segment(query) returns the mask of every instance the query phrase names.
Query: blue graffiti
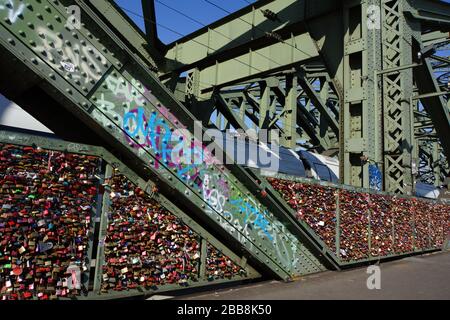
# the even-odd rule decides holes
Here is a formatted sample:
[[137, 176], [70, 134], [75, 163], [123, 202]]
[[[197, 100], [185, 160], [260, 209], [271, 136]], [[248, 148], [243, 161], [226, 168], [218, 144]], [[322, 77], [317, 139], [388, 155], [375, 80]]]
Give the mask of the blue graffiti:
[[[163, 161], [168, 167], [178, 167], [177, 174], [183, 180], [197, 179], [200, 173], [199, 166], [203, 164], [205, 155], [205, 150], [193, 142], [187, 150], [184, 147], [183, 137], [173, 137], [171, 128], [163, 117], [158, 117], [157, 112], [153, 111], [147, 121], [145, 114], [145, 110], [142, 106], [138, 108], [130, 111], [125, 114], [123, 118], [123, 128], [126, 134], [127, 141], [135, 148], [147, 147], [155, 151], [157, 159]], [[172, 155], [181, 154], [192, 155], [183, 164], [172, 159]], [[133, 139], [140, 141], [145, 140], [143, 144], [136, 144]], [[154, 166], [159, 166], [156, 162]]]
[[370, 165], [369, 166], [369, 181], [370, 189], [381, 191], [382, 189], [382, 175], [377, 165], [372, 164]]
[[[171, 138], [171, 130], [167, 123], [161, 118], [157, 117], [156, 111], [152, 113], [148, 121], [147, 126], [145, 125], [146, 119], [143, 108], [141, 107], [136, 110], [129, 112], [124, 115], [123, 125], [126, 133], [133, 138], [137, 138], [141, 133], [146, 140], [145, 146], [149, 147], [156, 151], [160, 155], [161, 159], [167, 163], [169, 161], [171, 148], [168, 146]], [[131, 130], [131, 123], [135, 124], [134, 130]], [[160, 134], [164, 131], [163, 135]]]
[[268, 229], [269, 223], [264, 216], [268, 212], [264, 211], [265, 212], [261, 213], [258, 208], [257, 208], [248, 202], [242, 199], [238, 199], [234, 200], [230, 200], [231, 205], [237, 206], [241, 212], [241, 213], [245, 213], [244, 222], [246, 224], [252, 216], [257, 216], [253, 224], [256, 228], [262, 230], [269, 240], [273, 242], [273, 238]]

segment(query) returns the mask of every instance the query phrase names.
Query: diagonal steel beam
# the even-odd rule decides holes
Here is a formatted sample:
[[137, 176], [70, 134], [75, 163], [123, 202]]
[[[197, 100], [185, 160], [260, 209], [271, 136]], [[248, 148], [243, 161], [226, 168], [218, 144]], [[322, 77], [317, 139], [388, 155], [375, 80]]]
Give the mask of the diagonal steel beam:
[[[334, 0], [321, 0], [321, 6], [311, 10], [305, 10], [308, 2], [311, 9], [315, 0], [286, 0], [282, 1], [276, 0], [261, 0], [207, 26], [168, 45], [167, 59], [173, 61], [171, 68], [179, 69], [191, 65], [198, 65], [206, 63], [214, 64], [216, 60], [223, 61], [249, 51], [255, 52], [258, 48], [270, 47], [278, 43], [278, 39], [267, 35], [275, 33], [288, 42], [292, 41], [285, 39], [290, 37], [291, 31], [296, 35], [306, 33], [302, 25], [304, 20], [315, 17], [337, 10], [340, 4]], [[270, 10], [277, 14], [278, 19], [274, 21], [267, 18], [263, 15], [263, 10]], [[254, 58], [265, 64], [274, 64], [270, 60], [262, 58], [261, 55], [255, 54]], [[270, 48], [261, 53], [275, 60], [276, 55], [270, 53]], [[289, 46], [283, 45], [285, 53], [290, 55]], [[307, 43], [298, 41], [299, 48], [304, 48]]]
[[[425, 109], [432, 120], [437, 133], [438, 134], [447, 159], [450, 160], [450, 140], [447, 136], [450, 131], [450, 117], [448, 108], [442, 97], [435, 96], [432, 97], [421, 99], [421, 101]], [[428, 61], [424, 61], [421, 65], [414, 69], [414, 75], [420, 95], [425, 94], [438, 92], [440, 91], [432, 71], [431, 65]]]
[[244, 121], [244, 119], [242, 119], [236, 116], [236, 115], [233, 111], [233, 109], [229, 104], [222, 96], [220, 93], [215, 93], [214, 96], [215, 101], [218, 109], [227, 119], [235, 129], [242, 129], [247, 130], [248, 128]]
[[[319, 151], [323, 151], [329, 149], [330, 145], [327, 139], [323, 138], [320, 133], [319, 124], [315, 118], [297, 98], [297, 117], [296, 115], [297, 123], [301, 127], [310, 138], [312, 144], [319, 147]], [[281, 105], [284, 106], [286, 102], [284, 90], [279, 87], [274, 87], [273, 91]]]
[[315, 106], [325, 118], [328, 121], [329, 125], [336, 136], [339, 136], [339, 125], [336, 119], [326, 104], [324, 103], [319, 95], [312, 86], [301, 73], [298, 78], [299, 78], [299, 83], [304, 90]]
[[439, 68], [444, 67], [450, 65], [450, 60], [449, 58], [434, 55], [432, 56], [431, 57], [431, 58], [440, 62], [442, 62], [443, 63], [439, 65]]

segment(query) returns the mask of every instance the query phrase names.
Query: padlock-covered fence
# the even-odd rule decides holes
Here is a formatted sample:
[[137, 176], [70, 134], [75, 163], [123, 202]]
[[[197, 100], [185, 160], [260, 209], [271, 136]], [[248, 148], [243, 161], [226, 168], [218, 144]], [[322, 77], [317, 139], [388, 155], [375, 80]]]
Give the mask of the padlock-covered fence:
[[[143, 295], [234, 281], [257, 278], [262, 276], [248, 264], [246, 257], [237, 255], [158, 191], [158, 186], [141, 178], [103, 148], [70, 143], [22, 134], [1, 134], [0, 155], [0, 294], [1, 300], [50, 299], [108, 299]], [[269, 178], [269, 182], [291, 209], [291, 213], [335, 255], [341, 266], [368, 260], [439, 249], [443, 246], [450, 230], [449, 207], [443, 203], [353, 189], [330, 184], [290, 179]]]
[[[36, 147], [0, 144], [0, 299], [5, 300], [48, 300], [70, 298], [83, 299], [124, 297], [210, 284], [259, 277], [258, 273], [248, 266], [240, 266], [241, 261], [225, 247], [197, 225], [194, 230], [117, 170], [111, 170], [111, 166], [98, 156], [48, 150]], [[106, 225], [105, 232], [97, 231]], [[107, 167], [112, 174], [107, 177]]]
[[289, 205], [293, 209], [292, 214], [301, 222], [306, 223], [307, 227], [313, 230], [319, 237], [336, 255], [343, 265], [351, 263], [384, 258], [426, 251], [441, 249], [450, 236], [450, 205], [437, 201], [408, 197], [402, 197], [381, 193], [376, 193], [353, 190], [324, 183], [313, 183], [280, 175], [276, 178], [272, 177], [267, 178], [271, 185]]
[[[150, 289], [169, 284], [176, 284], [189, 287], [189, 283], [198, 282], [201, 277], [200, 271], [201, 259], [201, 237], [174, 215], [148, 196], [143, 190], [133, 184], [124, 176], [120, 174], [114, 174], [110, 179], [111, 192], [109, 194], [110, 200], [110, 207], [107, 211], [107, 233], [104, 241], [105, 249], [105, 259], [103, 266], [101, 293], [107, 293], [111, 290], [120, 291], [141, 287]], [[246, 276], [245, 270], [237, 265], [210, 244], [207, 244], [207, 251], [205, 267], [209, 281], [220, 279], [232, 279], [235, 275]]]
[[[260, 193], [259, 177], [248, 174], [247, 170], [236, 164], [221, 165], [226, 152], [220, 148], [211, 153], [197, 134], [196, 119], [148, 67], [149, 63], [147, 55], [136, 54], [116, 29], [106, 23], [102, 7], [105, 3], [98, 5], [98, 1], [77, 1], [84, 22], [79, 27], [70, 31], [66, 24], [72, 14], [65, 9], [74, 1], [28, 0], [18, 19], [9, 19], [7, 10], [0, 10], [0, 50], [3, 54], [2, 75], [20, 73], [21, 77], [12, 77], [2, 83], [4, 93], [15, 97], [18, 103], [27, 106], [27, 111], [48, 126], [53, 132], [60, 132], [61, 124], [70, 123], [75, 127], [87, 128], [77, 136], [97, 142], [96, 136], [100, 137], [105, 149], [114, 150], [115, 154], [126, 162], [128, 169], [135, 171], [137, 178], [157, 181], [162, 194], [170, 199], [175, 206], [182, 207], [191, 218], [206, 226], [252, 263], [281, 279], [287, 280], [304, 274], [323, 271], [330, 265], [335, 265], [329, 255], [321, 255], [321, 249], [308, 236], [298, 237], [300, 231], [287, 213], [271, 201], [271, 197], [263, 198]], [[30, 99], [29, 103], [20, 103], [25, 96], [16, 97], [15, 92], [24, 92], [28, 89], [22, 78], [40, 78], [48, 89], [42, 99]], [[96, 278], [96, 289], [100, 290], [101, 279]], [[205, 127], [201, 130], [205, 138], [210, 136]], [[45, 89], [40, 85], [36, 90]]]
[[38, 298], [44, 300], [62, 297], [69, 297], [87, 293], [87, 280], [81, 273], [87, 271], [89, 267], [87, 259], [91, 234], [90, 229], [93, 209], [96, 205], [97, 182], [94, 177], [99, 171], [99, 159], [94, 157], [56, 152], [33, 148], [8, 145], [0, 145], [0, 203], [1, 207], [0, 222], [0, 283], [2, 300]]

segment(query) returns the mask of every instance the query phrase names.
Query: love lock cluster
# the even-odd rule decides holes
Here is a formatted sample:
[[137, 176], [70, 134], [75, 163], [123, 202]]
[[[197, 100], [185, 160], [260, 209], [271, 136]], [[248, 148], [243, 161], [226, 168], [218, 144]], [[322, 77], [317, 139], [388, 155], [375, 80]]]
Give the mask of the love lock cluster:
[[0, 275], [0, 295], [3, 300], [34, 299], [46, 300], [88, 293], [84, 283], [83, 271], [87, 271], [86, 258], [88, 246], [89, 230], [91, 222], [92, 208], [96, 203], [97, 189], [95, 175], [98, 171], [99, 163], [97, 158], [42, 150], [29, 147], [20, 147], [8, 145], [0, 145]]

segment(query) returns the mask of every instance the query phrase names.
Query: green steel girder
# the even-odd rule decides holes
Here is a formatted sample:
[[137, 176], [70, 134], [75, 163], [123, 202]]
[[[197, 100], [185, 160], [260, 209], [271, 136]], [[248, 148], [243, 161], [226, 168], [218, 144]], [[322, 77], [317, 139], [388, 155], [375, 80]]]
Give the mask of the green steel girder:
[[[293, 106], [286, 106], [286, 98], [289, 97], [290, 90], [288, 87], [288, 94], [286, 94], [285, 90], [279, 86], [272, 87], [270, 96], [272, 100], [276, 99], [279, 105], [276, 109], [279, 109], [278, 114], [271, 118], [267, 127], [259, 127], [262, 128], [269, 128], [276, 124], [278, 119], [286, 120], [287, 126], [282, 125], [281, 127], [276, 126], [276, 128], [280, 130], [282, 142], [284, 146], [293, 148], [295, 140], [289, 137], [291, 133], [287, 132], [288, 130], [295, 129], [298, 135], [302, 137], [301, 130], [303, 130], [307, 134], [313, 147], [320, 151], [326, 151], [334, 146], [328, 137], [323, 135], [320, 129], [320, 125], [318, 121], [304, 105], [300, 102], [298, 98], [290, 97], [294, 100], [288, 100]], [[245, 90], [243, 94], [253, 109], [259, 112], [259, 105], [260, 101], [248, 90]], [[261, 121], [257, 118], [251, 119], [257, 124]], [[292, 81], [298, 78], [296, 76], [292, 75]], [[296, 106], [293, 105], [293, 101], [296, 101]], [[296, 127], [298, 123], [299, 128]]]
[[360, 1], [350, 0], [344, 2], [343, 34], [340, 38], [343, 43], [343, 56], [341, 64], [336, 63], [338, 82], [342, 84], [343, 96], [340, 114], [340, 177], [342, 183], [360, 187], [369, 188], [370, 184], [369, 175], [369, 164], [375, 164], [383, 172], [382, 131], [383, 126], [382, 107], [376, 102], [381, 100], [381, 94], [376, 92], [378, 80], [374, 70], [381, 70], [381, 30], [375, 28], [370, 30], [366, 27], [369, 20], [368, 12], [369, 6], [376, 5], [380, 6], [380, 1]]
[[[283, 279], [288, 279], [302, 274], [324, 270], [324, 264], [335, 266], [333, 258], [327, 255], [321, 255], [322, 249], [285, 211], [270, 200], [260, 195], [261, 187], [258, 182], [259, 178], [236, 166], [207, 165], [203, 163], [194, 167], [170, 167], [162, 158], [161, 145], [150, 145], [146, 143], [145, 126], [139, 117], [154, 115], [166, 126], [165, 132], [184, 126], [194, 133], [194, 118], [148, 70], [148, 65], [126, 45], [88, 5], [82, 2], [76, 2], [82, 10], [82, 29], [69, 32], [64, 26], [67, 15], [64, 5], [74, 4], [72, 1], [36, 1], [31, 1], [17, 21], [7, 20], [8, 12], [1, 10], [0, 41], [4, 70], [21, 69], [21, 76], [40, 79], [34, 85], [34, 93], [45, 92], [41, 99], [65, 112], [66, 119], [62, 118], [57, 108], [47, 124], [80, 121], [93, 133], [92, 137], [99, 138], [106, 147], [123, 157], [122, 161], [131, 167], [146, 181], [151, 180], [157, 182], [163, 194], [171, 197], [176, 204], [216, 231], [218, 236], [228, 239], [231, 246], [239, 247], [252, 262]], [[207, 197], [208, 193], [189, 179], [196, 173], [200, 173], [200, 182], [218, 177], [228, 182], [230, 200], [219, 207]], [[12, 79], [8, 83], [4, 82], [2, 88], [8, 97], [21, 100], [28, 99], [29, 105], [37, 105], [36, 97], [11, 96], [12, 89], [22, 84]], [[86, 63], [77, 54], [81, 49], [90, 63]], [[28, 107], [30, 114], [37, 114], [39, 109]], [[181, 175], [183, 170], [194, 170], [185, 175]], [[254, 228], [248, 228], [250, 216]], [[137, 130], [144, 130], [144, 135], [137, 134]], [[128, 116], [128, 122], [124, 125], [123, 118]], [[63, 54], [55, 55], [53, 48]], [[6, 63], [15, 59], [16, 64]], [[238, 203], [245, 207], [241, 210]], [[247, 216], [241, 214], [245, 211]]]
[[[414, 64], [413, 57], [417, 52], [412, 46], [413, 41], [421, 41], [420, 26], [418, 22], [407, 18], [404, 12], [412, 10], [408, 1], [372, 0], [362, 1], [345, 1], [344, 18], [345, 22], [344, 53], [344, 102], [341, 117], [341, 147], [342, 177], [344, 183], [360, 186], [368, 188], [370, 183], [369, 164], [375, 164], [384, 175], [383, 184], [386, 191], [409, 194], [413, 185], [412, 169], [413, 163], [412, 155], [413, 149], [413, 123], [412, 106], [407, 102], [413, 94], [413, 68], [419, 64]], [[381, 15], [380, 28], [367, 28], [370, 16], [366, 14], [371, 5], [379, 9]]]
[[[291, 66], [313, 60], [318, 58], [318, 53], [314, 46], [310, 37], [307, 33], [298, 35], [294, 35], [282, 42], [277, 42], [269, 46], [258, 49], [251, 50], [244, 53], [239, 53], [239, 51], [231, 51], [237, 55], [227, 59], [216, 60], [213, 64], [201, 68], [199, 74], [200, 91], [205, 94], [212, 91], [215, 88], [220, 88], [229, 85], [240, 83], [244, 80], [267, 76], [276, 70], [285, 70], [290, 68]], [[271, 55], [277, 64], [260, 57]], [[293, 49], [293, 47], [301, 48], [301, 50]]]
[[432, 67], [435, 68], [439, 68], [446, 67], [450, 65], [450, 59], [447, 57], [442, 57], [434, 55], [430, 57], [433, 59], [442, 63], [440, 64]]
[[[252, 93], [239, 91], [240, 92], [232, 93], [216, 92], [213, 97], [221, 96], [217, 99], [222, 102], [218, 102], [222, 104], [216, 109], [220, 112], [219, 116], [227, 117], [227, 121], [235, 124], [235, 128], [240, 128], [245, 130], [249, 129], [245, 121], [246, 117], [251, 120], [254, 126], [258, 127], [260, 121], [257, 115], [259, 111], [259, 103]], [[277, 126], [274, 126], [282, 132], [283, 130]], [[229, 110], [222, 110], [226, 106]], [[275, 95], [271, 94], [271, 100]], [[232, 113], [232, 116], [227, 114]], [[219, 130], [219, 126], [216, 126]], [[238, 122], [241, 123], [239, 126]]]
[[312, 101], [314, 105], [320, 112], [322, 116], [324, 116], [333, 132], [334, 132], [336, 136], [339, 136], [339, 127], [338, 122], [326, 104], [320, 96], [312, 86], [306, 79], [303, 75], [299, 75], [299, 82], [302, 87], [305, 91], [307, 95]]
[[326, 137], [322, 137], [319, 126], [316, 120], [306, 108], [306, 107], [298, 101], [298, 108], [297, 121], [300, 126], [310, 138], [311, 140], [310, 142], [317, 151], [320, 152], [327, 150], [333, 147], [328, 138]]
[[146, 34], [148, 41], [151, 47], [158, 48], [164, 47], [158, 37], [156, 17], [155, 7], [154, 0], [141, 0], [142, 8], [143, 15]]
[[[385, 133], [384, 144], [385, 187], [387, 191], [406, 194], [411, 194], [413, 185], [412, 166], [413, 133], [412, 128], [413, 124], [412, 107], [407, 100], [413, 93], [413, 69], [407, 69], [381, 75], [383, 81], [384, 129]], [[409, 7], [408, 1], [388, 1], [382, 0], [383, 50], [383, 69], [401, 68], [413, 63], [413, 49], [411, 45], [414, 38], [420, 38], [419, 24], [408, 21], [404, 13]]]
[[[432, 97], [421, 99], [421, 101], [426, 111], [433, 123], [437, 133], [438, 134], [447, 159], [450, 159], [450, 142], [447, 136], [450, 131], [450, 116], [448, 108], [443, 98], [439, 96]], [[414, 69], [414, 76], [415, 76], [419, 94], [424, 94], [440, 92], [439, 87], [433, 75], [433, 72], [429, 61], [424, 61], [422, 65]]]
[[[215, 95], [220, 94], [222, 102], [221, 108], [228, 102], [228, 110], [219, 110], [231, 122], [241, 128], [244, 126], [236, 124], [239, 117], [243, 122], [247, 116], [258, 127], [262, 129], [276, 128], [280, 130], [282, 145], [287, 147], [294, 148], [298, 145], [297, 138], [293, 138], [291, 130], [295, 130], [297, 136], [302, 136], [303, 129], [314, 148], [321, 152], [335, 147], [334, 142], [329, 138], [328, 121], [320, 113], [320, 117], [316, 117], [311, 110], [307, 110], [300, 100], [305, 99], [309, 102], [314, 99], [322, 104], [326, 101], [326, 111], [330, 114], [338, 115], [332, 100], [336, 98], [330, 93], [329, 78], [326, 73], [313, 73], [314, 78], [308, 78], [308, 93], [298, 85], [300, 75], [292, 71], [266, 79], [253, 79], [244, 89], [240, 83], [239, 89], [229, 89], [217, 90]], [[270, 105], [265, 122], [261, 124], [261, 117], [256, 117], [255, 113], [250, 114], [245, 106], [242, 110], [243, 105], [249, 104], [252, 109], [260, 114], [260, 106], [264, 96]], [[317, 93], [310, 83], [317, 80], [316, 76], [321, 78], [321, 90]], [[259, 83], [258, 87], [254, 87], [251, 83]], [[265, 85], [266, 81], [270, 81], [271, 85]], [[316, 108], [319, 113], [324, 108]], [[289, 102], [286, 106], [286, 99], [290, 97]], [[311, 100], [308, 94], [314, 95]], [[242, 111], [237, 113], [236, 108]], [[296, 93], [296, 98], [291, 94]], [[231, 110], [233, 114], [228, 114]], [[232, 103], [238, 101], [240, 103]]]
[[[305, 21], [306, 28], [312, 37], [320, 55], [325, 70], [326, 80], [332, 84], [332, 88], [337, 97], [340, 107], [343, 108], [344, 90], [344, 65], [343, 60], [344, 44], [342, 40], [345, 33], [344, 28], [343, 9], [344, 1], [336, 1], [336, 3], [340, 3], [339, 9], [334, 12], [330, 12], [319, 17], [312, 18]], [[342, 109], [339, 113], [343, 114]], [[329, 28], [328, 26], [333, 26], [333, 28]]]
[[[208, 114], [211, 110], [211, 94], [228, 85], [268, 79], [278, 72], [306, 62], [312, 65], [303, 67], [310, 72], [325, 72], [336, 96], [332, 105], [318, 101], [326, 101], [326, 92], [307, 94], [313, 98], [320, 109], [327, 107], [327, 113], [320, 112], [319, 131], [314, 124], [307, 124], [311, 100], [306, 100], [308, 114], [300, 108], [296, 109], [297, 115], [286, 120], [300, 126], [297, 132], [306, 131], [314, 145], [329, 148], [323, 139], [330, 139], [323, 135], [328, 126], [339, 132], [341, 144], [341, 175], [343, 182], [367, 187], [369, 182], [368, 166], [375, 163], [385, 175], [385, 187], [389, 190], [408, 193], [411, 185], [411, 161], [408, 149], [410, 132], [407, 115], [390, 117], [401, 110], [408, 110], [404, 103], [382, 97], [383, 90], [402, 87], [402, 97], [408, 96], [409, 86], [411, 75], [410, 70], [397, 71], [401, 79], [397, 81], [397, 86], [390, 82], [393, 74], [376, 74], [390, 64], [389, 58], [381, 58], [382, 52], [391, 50], [402, 41], [395, 40], [391, 43], [384, 41], [384, 49], [380, 39], [390, 39], [406, 33], [409, 40], [409, 30], [416, 30], [418, 25], [422, 25], [422, 36], [415, 31], [414, 37], [425, 45], [439, 43], [448, 38], [447, 26], [449, 5], [438, 1], [408, 0], [401, 4], [402, 10], [395, 15], [389, 7], [393, 2], [377, 0], [355, 1], [267, 0], [255, 3], [239, 11], [174, 42], [167, 47], [166, 61], [158, 62], [164, 79], [171, 79], [173, 85], [178, 74], [183, 71], [190, 70], [186, 86], [187, 92], [196, 98], [192, 111], [197, 115]], [[228, 114], [229, 108], [224, 109], [217, 119], [227, 127], [248, 116], [256, 125], [271, 126], [293, 111], [279, 112], [271, 119], [250, 114], [240, 99], [242, 112]], [[369, 19], [364, 14], [371, 4], [382, 8], [382, 14], [397, 18], [396, 22], [383, 20], [382, 30], [368, 30], [365, 26]], [[115, 30], [122, 33], [119, 15], [125, 15], [114, 5], [111, 10], [114, 14], [107, 17], [119, 26]], [[306, 51], [311, 57], [304, 56], [293, 60], [289, 57], [278, 54], [277, 48], [284, 48], [284, 52], [293, 52], [300, 55]], [[111, 14], [109, 1], [102, 0], [90, 5]], [[358, 89], [350, 88], [348, 71], [352, 76], [361, 77], [362, 84]], [[151, 5], [152, 1], [145, 1], [148, 26], [154, 26]], [[279, 21], [270, 21], [259, 12], [264, 9], [269, 9], [277, 14]], [[361, 72], [349, 65], [359, 53], [362, 57]], [[403, 62], [409, 60], [410, 50], [401, 50]], [[289, 39], [303, 37], [296, 49]], [[282, 37], [283, 42], [267, 36], [271, 32]], [[139, 34], [134, 25], [127, 33], [137, 39], [133, 32]], [[360, 5], [362, 17], [355, 17], [355, 8]], [[343, 114], [338, 127], [336, 121], [329, 123], [329, 119], [336, 119]], [[401, 120], [403, 122], [400, 134], [395, 133]], [[225, 94], [223, 102], [234, 104]], [[436, 28], [436, 22], [443, 22], [442, 28]], [[406, 39], [399, 45], [408, 48]], [[342, 42], [346, 33], [350, 41]], [[361, 162], [359, 158], [368, 158], [368, 162]], [[272, 92], [265, 97], [273, 100]], [[367, 132], [359, 136], [360, 128]], [[401, 142], [403, 146], [399, 148], [394, 147]], [[334, 106], [341, 107], [339, 113]], [[265, 114], [264, 103], [261, 112]], [[206, 107], [209, 112], [201, 112]], [[378, 86], [380, 80], [385, 84]], [[360, 29], [360, 37], [356, 36]]]
[[[296, 126], [298, 123], [300, 129], [304, 130], [310, 139], [311, 143], [315, 149], [320, 152], [333, 148], [333, 145], [329, 138], [321, 133], [320, 125], [317, 119], [311, 113], [309, 109], [308, 111], [299, 99], [299, 96], [297, 96], [296, 101], [296, 106], [291, 108], [296, 108]], [[277, 96], [282, 107], [285, 108], [285, 100], [284, 96], [285, 94], [281, 88], [277, 87], [274, 91]]]
[[247, 130], [248, 128], [244, 121], [243, 117], [237, 117], [233, 111], [232, 107], [229, 104], [222, 96], [220, 93], [215, 93], [213, 97], [216, 101], [216, 105], [219, 111], [226, 116], [227, 120], [228, 119], [235, 129], [240, 129]]
[[[105, 18], [104, 21], [108, 23], [109, 27], [114, 29], [116, 33], [120, 35], [122, 41], [127, 42], [127, 47], [133, 50], [143, 58], [148, 64], [151, 70], [155, 71], [164, 66], [163, 52], [162, 45], [158, 39], [156, 34], [151, 35], [151, 24], [149, 25], [150, 31], [146, 35], [141, 32], [130, 18], [121, 11], [114, 1], [106, 0], [91, 0], [85, 1], [79, 0], [75, 0], [76, 3], [80, 3], [85, 2]], [[152, 14], [148, 9], [149, 4], [145, 4], [146, 0], [142, 0], [146, 9], [145, 14]]]
[[[325, 102], [327, 94], [324, 89], [320, 94], [312, 88], [311, 83], [305, 85], [310, 89], [305, 93], [308, 114], [297, 108], [297, 125], [307, 133], [314, 144], [327, 145], [316, 138], [322, 136], [327, 127], [317, 130], [309, 116], [310, 98], [314, 100], [313, 105], [328, 112], [320, 112], [321, 121], [315, 120], [320, 126], [334, 119], [329, 125], [340, 135], [341, 147], [341, 176], [344, 183], [368, 187], [370, 182], [369, 165], [374, 163], [384, 174], [384, 189], [409, 194], [412, 186], [412, 152], [413, 126], [407, 100], [412, 94], [412, 69], [403, 68], [413, 62], [412, 57], [416, 52], [411, 47], [412, 39], [426, 43], [437, 43], [448, 38], [448, 33], [440, 31], [429, 31], [425, 22], [412, 18], [411, 12], [420, 14], [424, 16], [439, 13], [439, 19], [448, 16], [447, 11], [439, 12], [439, 8], [447, 10], [449, 6], [438, 1], [434, 3], [407, 1], [398, 2], [377, 0], [337, 2], [332, 5], [326, 2], [323, 9], [316, 10], [319, 5], [303, 0], [305, 17], [297, 13], [297, 30], [306, 30], [310, 37], [307, 43], [317, 50], [318, 58], [308, 63], [319, 63], [318, 68], [305, 66], [309, 77], [314, 70], [325, 70], [338, 103], [334, 102], [332, 107]], [[207, 93], [212, 87], [248, 83], [252, 77], [245, 72], [236, 74], [236, 80], [216, 81], [218, 76], [227, 77], [226, 63], [235, 57], [226, 54], [238, 54], [238, 48], [248, 50], [255, 41], [249, 34], [248, 38], [237, 36], [223, 42], [227, 44], [214, 51], [202, 49], [197, 52], [197, 56], [184, 64], [197, 67], [199, 92]], [[372, 4], [381, 8], [382, 20], [381, 29], [366, 29], [369, 18], [365, 13]], [[249, 7], [218, 22], [214, 26], [223, 27], [222, 32], [232, 25], [239, 31], [239, 23], [234, 23], [254, 9]], [[196, 46], [195, 37], [208, 35], [208, 39], [216, 37], [212, 27], [203, 29], [174, 43], [171, 51], [177, 44]], [[260, 128], [277, 122], [284, 114], [282, 110], [270, 120], [264, 117], [259, 118]], [[271, 71], [253, 75], [261, 80], [275, 75], [280, 68], [272, 66]], [[209, 83], [202, 76], [210, 64]], [[280, 6], [289, 6], [290, 1], [278, 1]], [[384, 73], [388, 68], [402, 68], [394, 72]], [[265, 96], [265, 101], [273, 101], [272, 93]], [[336, 120], [339, 114], [343, 115], [339, 126]], [[195, 56], [183, 51], [187, 59]], [[420, 22], [424, 35], [418, 32]], [[341, 108], [339, 113], [335, 108], [336, 104]], [[257, 60], [265, 60], [260, 54]], [[296, 67], [305, 62], [298, 61]], [[272, 3], [268, 1], [256, 5]], [[340, 9], [344, 4], [343, 15]], [[249, 103], [255, 105], [256, 99]], [[345, 34], [348, 39], [343, 42]], [[336, 27], [330, 29], [329, 24]], [[315, 110], [313, 114], [320, 115]], [[256, 25], [256, 32], [260, 31]]]
[[422, 34], [421, 39], [421, 41], [424, 47], [431, 45], [434, 45], [439, 44], [448, 40], [450, 36], [449, 32], [435, 31], [430, 31], [432, 32], [427, 32]]
[[450, 173], [448, 164], [442, 151], [442, 148], [438, 140], [439, 139], [429, 139], [419, 138], [417, 142], [418, 148], [418, 155], [419, 159], [417, 180], [421, 181], [421, 182], [437, 186], [438, 187], [444, 185], [446, 177]]
[[410, 8], [404, 10], [406, 14], [417, 20], [421, 22], [422, 27], [429, 29], [434, 30], [448, 31], [450, 27], [450, 4], [446, 2], [438, 0], [407, 0], [410, 4]]
[[[169, 68], [168, 71], [185, 71], [196, 66], [204, 68], [208, 64], [213, 65], [218, 61], [225, 62], [230, 59], [238, 59], [264, 71], [268, 65], [273, 69], [278, 67], [304, 59], [311, 55], [312, 59], [318, 53], [312, 50], [313, 46], [307, 34], [298, 34], [304, 20], [322, 15], [330, 11], [336, 10], [339, 5], [336, 1], [322, 0], [319, 7], [314, 1], [292, 0], [279, 1], [275, 0], [263, 0], [246, 7], [191, 34], [169, 45], [166, 58], [175, 62], [173, 68]], [[290, 52], [293, 48], [286, 45], [279, 46], [278, 41], [266, 35], [271, 32], [275, 32], [282, 37], [284, 41], [292, 45], [297, 44], [300, 49], [306, 51], [307, 55]], [[274, 21], [268, 19], [262, 14], [261, 10], [271, 10], [277, 14], [278, 20]], [[299, 36], [291, 38], [291, 32]], [[242, 70], [242, 65], [237, 67]], [[270, 60], [266, 58], [270, 55]]]
[[[162, 206], [175, 215], [203, 239], [229, 257], [232, 261], [246, 270], [248, 276], [244, 277], [239, 275], [229, 280], [216, 281], [210, 282], [204, 277], [197, 282], [189, 282], [189, 288], [229, 282], [241, 281], [247, 279], [253, 279], [261, 277], [259, 273], [247, 263], [245, 258], [238, 256], [195, 221], [187, 215], [163, 195], [152, 191], [155, 185], [153, 182], [144, 180], [115, 156], [107, 150], [102, 147], [64, 141], [59, 139], [14, 131], [0, 130], [0, 143], [24, 146], [31, 146], [49, 150], [94, 156], [98, 157], [107, 162], [107, 165], [105, 177], [110, 177], [113, 169], [117, 170], [145, 192]], [[181, 286], [167, 285], [156, 289], [142, 290], [132, 290], [126, 293], [99, 294], [102, 275], [102, 266], [104, 263], [104, 247], [98, 244], [97, 254], [93, 261], [95, 261], [95, 273], [93, 289], [86, 298], [79, 297], [82, 299], [108, 299], [121, 297], [147, 295], [161, 292], [177, 290], [183, 290]], [[102, 208], [102, 213], [97, 215], [100, 221], [100, 233], [98, 237], [95, 241], [101, 241], [106, 233], [106, 220], [107, 209], [103, 204]], [[103, 203], [110, 198], [105, 191], [103, 199]], [[92, 253], [88, 254], [89, 259]], [[90, 250], [94, 247], [91, 245]]]

